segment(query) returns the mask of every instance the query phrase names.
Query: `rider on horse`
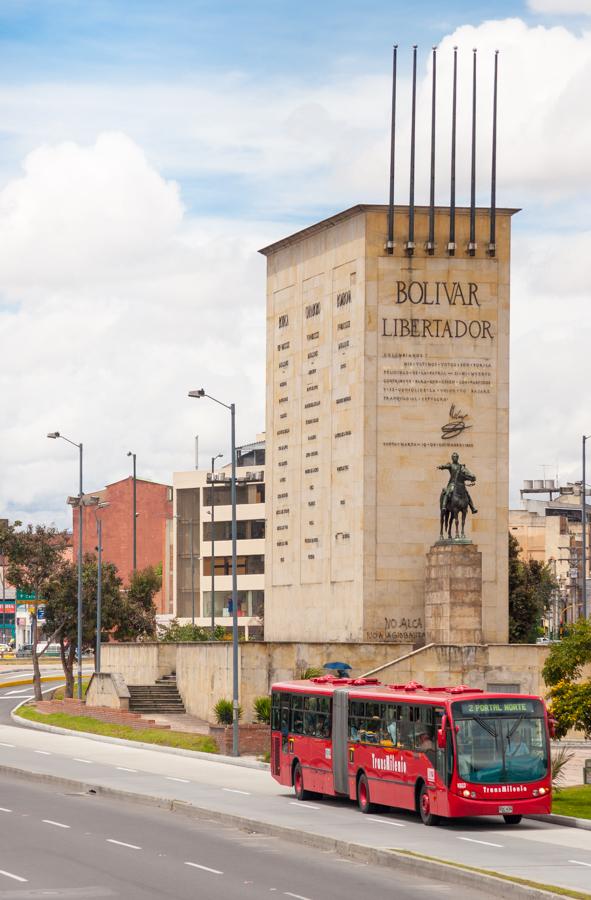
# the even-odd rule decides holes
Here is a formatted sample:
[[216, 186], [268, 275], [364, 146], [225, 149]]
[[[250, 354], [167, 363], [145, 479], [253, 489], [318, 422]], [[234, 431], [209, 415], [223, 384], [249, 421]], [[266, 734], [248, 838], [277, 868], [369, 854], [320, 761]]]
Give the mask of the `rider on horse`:
[[[436, 467], [441, 470], [447, 469], [450, 474], [449, 480], [447, 485], [442, 491], [440, 500], [441, 510], [446, 510], [449, 502], [454, 492], [460, 473], [468, 476], [468, 480], [475, 480], [464, 464], [459, 463], [459, 456], [457, 452], [454, 452], [451, 458], [452, 462]], [[467, 497], [469, 509], [475, 515], [478, 511], [474, 506], [472, 499], [464, 483], [464, 489]]]

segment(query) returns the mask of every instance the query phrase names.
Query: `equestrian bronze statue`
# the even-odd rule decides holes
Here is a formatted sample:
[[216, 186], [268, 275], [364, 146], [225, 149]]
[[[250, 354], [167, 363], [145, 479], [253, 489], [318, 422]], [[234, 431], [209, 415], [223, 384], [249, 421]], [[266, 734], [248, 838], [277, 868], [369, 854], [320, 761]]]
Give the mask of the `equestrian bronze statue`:
[[[452, 533], [452, 526], [455, 521], [455, 539], [465, 539], [465, 524], [468, 507], [474, 515], [478, 512], [474, 505], [465, 483], [467, 482], [473, 485], [476, 481], [476, 476], [471, 473], [464, 464], [460, 463], [458, 453], [453, 452], [451, 462], [436, 467], [441, 470], [448, 470], [449, 478], [447, 486], [442, 489], [440, 500], [440, 540], [453, 540]], [[461, 513], [461, 533], [459, 533], [459, 519]]]

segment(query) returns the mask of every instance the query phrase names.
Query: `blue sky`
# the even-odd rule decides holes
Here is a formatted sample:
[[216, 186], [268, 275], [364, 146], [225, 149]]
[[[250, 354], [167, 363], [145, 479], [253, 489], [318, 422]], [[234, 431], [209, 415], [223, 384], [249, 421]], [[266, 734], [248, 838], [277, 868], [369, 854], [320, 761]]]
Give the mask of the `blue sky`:
[[0, 510], [25, 519], [68, 521], [63, 501], [75, 480], [75, 459], [43, 437], [55, 429], [85, 443], [88, 486], [100, 486], [127, 474], [127, 449], [136, 450], [140, 474], [168, 482], [172, 471], [192, 467], [194, 434], [198, 431], [204, 459], [226, 447], [226, 424], [216, 411], [202, 412], [186, 401], [187, 390], [204, 384], [238, 405], [238, 441], [246, 442], [264, 428], [265, 270], [257, 249], [313, 221], [358, 202], [384, 202], [387, 188], [391, 47], [398, 41], [400, 82], [397, 200], [407, 200], [410, 47], [419, 43], [417, 202], [427, 198], [430, 45], [439, 45], [437, 197], [446, 203], [449, 166], [449, 88], [453, 45], [460, 46], [458, 203], [467, 202], [471, 47], [479, 47], [478, 198], [486, 204], [489, 192], [491, 77], [494, 49], [500, 48], [499, 204], [524, 208], [515, 219], [512, 292], [511, 471], [513, 499], [522, 478], [541, 477], [540, 462], [556, 462], [563, 478], [577, 478], [579, 434], [591, 431], [591, 414], [572, 385], [591, 382], [588, 285], [591, 281], [591, 118], [588, 114], [588, 86], [591, 80], [591, 0], [528, 0], [524, 2], [324, 2], [269, 0], [218, 3], [181, 0], [1, 0], [0, 11], [0, 389], [5, 419], [0, 447]]

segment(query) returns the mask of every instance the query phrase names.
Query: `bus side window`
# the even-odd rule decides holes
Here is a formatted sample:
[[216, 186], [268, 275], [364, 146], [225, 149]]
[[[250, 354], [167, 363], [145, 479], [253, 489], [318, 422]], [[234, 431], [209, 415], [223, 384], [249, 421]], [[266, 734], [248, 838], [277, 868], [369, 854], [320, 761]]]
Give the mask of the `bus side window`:
[[384, 716], [385, 732], [385, 740], [390, 741], [395, 748], [398, 744], [399, 737], [398, 732], [398, 724], [400, 716], [400, 706], [395, 704], [387, 703], [385, 706]]
[[360, 741], [360, 735], [359, 733], [363, 726], [365, 717], [365, 704], [363, 701], [353, 700], [350, 703], [349, 718], [349, 741], [356, 743]]
[[280, 730], [280, 694], [275, 691], [272, 695], [272, 711], [271, 724], [272, 730], [276, 731]]
[[305, 698], [301, 695], [293, 695], [291, 705], [291, 724], [290, 731], [295, 734], [304, 734], [304, 706]]
[[410, 750], [414, 750], [414, 712], [411, 717], [411, 710], [416, 709], [408, 704], [400, 704], [401, 714], [399, 725], [399, 737], [398, 744], [401, 749]]

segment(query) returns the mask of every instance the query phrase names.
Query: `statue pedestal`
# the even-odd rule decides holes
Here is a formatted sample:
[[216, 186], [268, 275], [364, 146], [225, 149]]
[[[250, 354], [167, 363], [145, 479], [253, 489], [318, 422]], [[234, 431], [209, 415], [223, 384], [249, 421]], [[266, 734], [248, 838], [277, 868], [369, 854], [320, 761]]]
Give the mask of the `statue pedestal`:
[[482, 644], [482, 555], [475, 544], [438, 542], [432, 546], [427, 555], [427, 562], [425, 586], [425, 630], [427, 643], [469, 645]]

